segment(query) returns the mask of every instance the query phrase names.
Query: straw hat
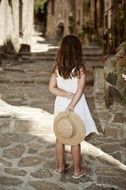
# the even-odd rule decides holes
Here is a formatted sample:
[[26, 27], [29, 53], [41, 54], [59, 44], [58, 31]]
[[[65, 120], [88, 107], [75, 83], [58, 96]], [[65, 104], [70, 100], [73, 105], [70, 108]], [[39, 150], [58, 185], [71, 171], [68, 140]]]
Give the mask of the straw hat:
[[55, 118], [54, 123], [54, 127], [53, 125], [54, 132], [57, 138], [61, 142], [64, 144], [69, 145], [76, 145], [83, 141], [85, 137], [86, 134], [84, 122], [82, 121], [78, 115], [73, 112], [64, 111], [64, 112], [59, 113], [57, 117]]

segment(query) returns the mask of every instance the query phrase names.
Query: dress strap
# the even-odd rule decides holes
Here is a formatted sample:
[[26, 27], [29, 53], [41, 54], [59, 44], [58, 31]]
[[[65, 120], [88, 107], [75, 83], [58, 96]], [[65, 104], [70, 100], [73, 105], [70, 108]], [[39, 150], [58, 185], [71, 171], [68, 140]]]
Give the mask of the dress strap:
[[75, 66], [72, 70], [70, 75], [71, 75], [72, 78], [75, 70]]
[[56, 69], [56, 73], [58, 77], [60, 76], [58, 70], [59, 69]]
[[73, 73], [75, 71], [75, 67], [73, 68], [71, 73]]

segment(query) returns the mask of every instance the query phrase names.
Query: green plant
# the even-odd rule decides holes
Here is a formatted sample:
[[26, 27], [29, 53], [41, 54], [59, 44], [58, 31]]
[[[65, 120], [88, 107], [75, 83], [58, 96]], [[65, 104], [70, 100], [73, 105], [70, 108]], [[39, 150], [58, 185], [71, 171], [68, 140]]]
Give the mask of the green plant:
[[125, 40], [122, 44], [122, 48], [123, 48], [125, 55], [126, 53], [126, 42]]
[[121, 74], [126, 74], [126, 54], [119, 63], [118, 66], [118, 71], [117, 69], [118, 74], [123, 73]]
[[126, 88], [125, 86], [123, 93], [123, 95], [122, 100], [125, 105], [126, 103]]
[[35, 14], [39, 12], [38, 11], [42, 12], [43, 14], [44, 9], [44, 5], [45, 1], [43, 0], [35, 0], [34, 7]]
[[83, 3], [83, 9], [84, 15], [87, 15], [89, 13], [90, 5], [90, 0], [84, 0]]
[[102, 35], [98, 34], [100, 35], [97, 34], [93, 36], [95, 37], [92, 39], [93, 42], [100, 46], [104, 45], [103, 44], [103, 40]]

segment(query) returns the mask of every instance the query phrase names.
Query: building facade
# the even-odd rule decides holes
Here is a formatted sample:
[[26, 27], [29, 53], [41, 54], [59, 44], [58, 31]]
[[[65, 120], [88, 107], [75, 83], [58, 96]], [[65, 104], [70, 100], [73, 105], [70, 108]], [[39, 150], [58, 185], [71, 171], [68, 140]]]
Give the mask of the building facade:
[[101, 42], [105, 48], [108, 48], [108, 52], [111, 48], [112, 52], [119, 44], [125, 40], [126, 40], [126, 1], [124, 0], [114, 1], [116, 0], [84, 0], [84, 23], [83, 32], [85, 36], [87, 35], [89, 39], [87, 40], [91, 41], [94, 40], [101, 41]]
[[82, 30], [83, 20], [83, 0], [47, 0], [46, 3], [47, 11], [47, 15], [46, 32], [46, 36], [51, 38], [55, 38], [59, 39], [63, 37], [64, 35], [69, 34], [78, 33]]
[[1, 21], [0, 28], [0, 46], [1, 48], [8, 44], [8, 42], [13, 44], [12, 45], [17, 52], [20, 48], [20, 44], [30, 44], [30, 40], [33, 30], [33, 24], [34, 6], [34, 0], [0, 0], [0, 23]]

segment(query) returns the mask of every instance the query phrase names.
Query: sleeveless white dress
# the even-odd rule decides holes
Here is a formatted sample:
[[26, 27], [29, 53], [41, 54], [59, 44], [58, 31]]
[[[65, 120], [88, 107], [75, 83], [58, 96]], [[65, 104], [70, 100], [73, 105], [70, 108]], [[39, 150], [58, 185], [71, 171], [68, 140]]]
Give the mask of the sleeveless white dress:
[[[74, 112], [79, 115], [83, 122], [84, 122], [86, 129], [86, 135], [87, 135], [93, 132], [98, 134], [98, 132], [94, 121], [92, 117], [88, 106], [85, 97], [84, 93], [74, 108]], [[76, 92], [78, 85], [78, 80], [80, 80], [76, 77], [74, 77], [67, 79], [65, 79], [58, 74], [58, 70], [57, 72], [57, 76], [58, 75], [56, 79], [57, 81], [57, 87], [66, 91], [74, 93]], [[57, 96], [55, 100], [54, 109], [54, 119], [60, 112], [65, 111], [69, 104], [71, 100], [66, 98], [66, 97]]]

